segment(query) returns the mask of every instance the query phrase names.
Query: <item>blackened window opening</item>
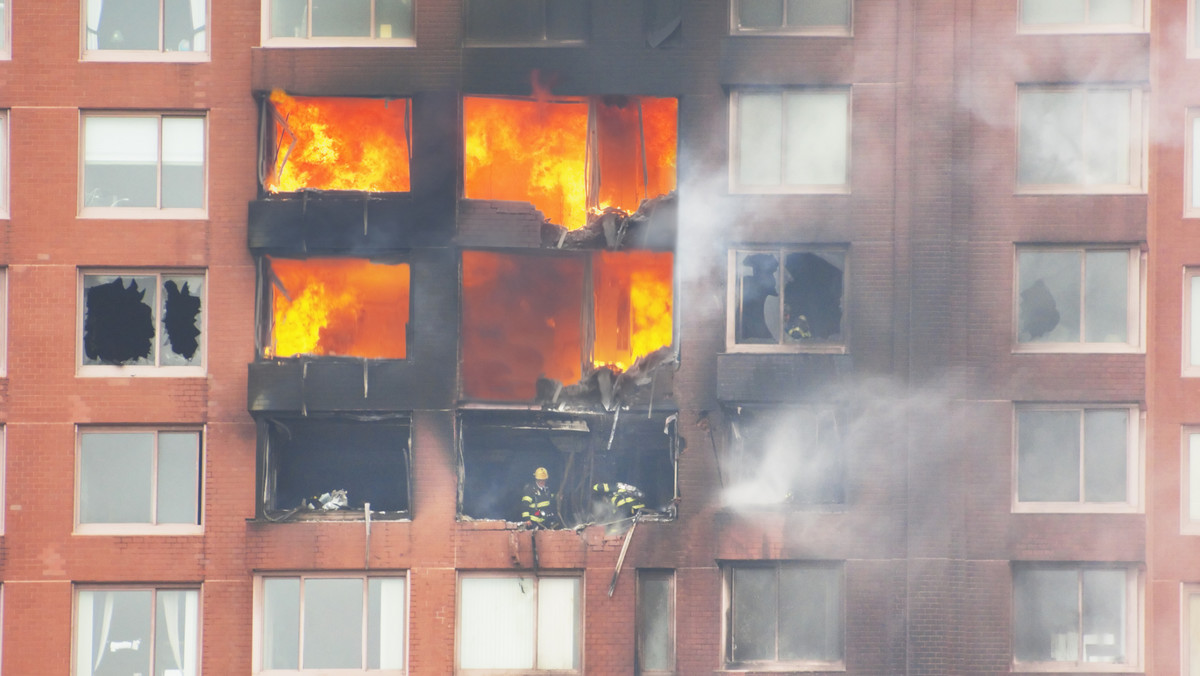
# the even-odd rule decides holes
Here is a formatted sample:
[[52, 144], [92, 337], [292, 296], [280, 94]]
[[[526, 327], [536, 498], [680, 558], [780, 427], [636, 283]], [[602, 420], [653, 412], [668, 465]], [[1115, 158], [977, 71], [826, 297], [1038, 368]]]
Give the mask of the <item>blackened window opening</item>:
[[200, 364], [202, 313], [203, 277], [199, 275], [172, 275], [139, 274], [135, 275], [84, 275], [84, 311], [82, 344], [84, 365], [106, 365], [191, 366]]
[[110, 364], [121, 364], [152, 359], [154, 331], [151, 306], [145, 302], [146, 289], [139, 287], [138, 280], [132, 279], [126, 284], [123, 278], [118, 277], [112, 281], [89, 288], [86, 292], [86, 313], [84, 325], [84, 348], [87, 359]]

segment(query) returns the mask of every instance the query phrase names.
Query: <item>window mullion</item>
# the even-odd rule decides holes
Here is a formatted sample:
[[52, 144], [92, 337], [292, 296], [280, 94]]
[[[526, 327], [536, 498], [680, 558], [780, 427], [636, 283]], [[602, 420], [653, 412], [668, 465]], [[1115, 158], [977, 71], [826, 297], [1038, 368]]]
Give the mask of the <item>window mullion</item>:
[[[777, 94], [780, 98], [780, 109], [781, 113], [780, 126], [780, 136], [779, 140], [780, 146], [779, 185], [784, 186], [788, 185], [786, 172], [787, 160], [788, 162], [787, 154], [789, 131], [788, 122], [789, 118], [788, 111], [788, 98], [785, 91], [781, 91]], [[782, 345], [782, 336], [779, 341]]]
[[1088, 502], [1086, 491], [1086, 475], [1087, 461], [1086, 452], [1087, 444], [1086, 431], [1087, 409], [1081, 408], [1079, 414], [1079, 461], [1078, 470], [1079, 502], [1084, 503]]
[[785, 266], [788, 250], [781, 248], [777, 254], [778, 258], [777, 277], [775, 281], [778, 301], [778, 310], [777, 315], [778, 319], [779, 335], [777, 341], [778, 346], [786, 344], [786, 338], [788, 329], [786, 319], [786, 299], [784, 295], [787, 286], [786, 281], [787, 272]]
[[156, 153], [157, 151], [156, 174], [156, 206], [159, 210], [163, 208], [163, 168], [164, 155], [163, 151], [164, 145], [164, 116], [158, 114], [157, 119], [158, 133]]
[[154, 358], [154, 367], [161, 367], [161, 354], [160, 345], [162, 337], [161, 332], [165, 330], [163, 326], [162, 306], [163, 300], [161, 296], [163, 284], [161, 272], [154, 274], [155, 288], [153, 296], [154, 300], [154, 304], [151, 314], [153, 333], [151, 351]]
[[1087, 315], [1086, 311], [1087, 305], [1087, 261], [1088, 249], [1081, 249], [1079, 258], [1080, 262], [1079, 282], [1080, 286], [1079, 311], [1079, 334], [1078, 341], [1082, 344], [1087, 344]]
[[1085, 569], [1081, 567], [1077, 573], [1078, 584], [1077, 591], [1077, 615], [1078, 619], [1077, 630], [1077, 644], [1076, 661], [1082, 664], [1084, 647], [1083, 642], [1085, 620], [1084, 615], [1083, 601], [1085, 592], [1084, 587], [1084, 577]]
[[376, 33], [376, 6], [377, 0], [370, 0], [370, 6], [369, 11], [370, 19], [369, 34], [372, 38], [376, 38], [380, 37]]
[[158, 17], [158, 49], [160, 53], [165, 51], [165, 40], [166, 0], [159, 0]]
[[307, 14], [306, 27], [306, 38], [312, 39], [313, 35], [312, 12], [312, 0], [307, 0], [305, 10]]

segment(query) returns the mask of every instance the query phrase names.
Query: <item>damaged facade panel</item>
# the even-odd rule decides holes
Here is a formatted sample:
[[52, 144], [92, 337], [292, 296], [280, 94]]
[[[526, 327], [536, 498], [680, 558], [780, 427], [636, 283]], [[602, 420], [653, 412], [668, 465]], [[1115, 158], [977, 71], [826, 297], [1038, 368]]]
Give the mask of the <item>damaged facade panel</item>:
[[472, 519], [520, 521], [522, 490], [538, 467], [546, 467], [550, 476], [548, 484], [556, 496], [554, 509], [562, 521], [554, 526], [571, 528], [583, 524], [604, 522], [613, 516], [602, 500], [598, 500], [592, 488], [598, 482], [622, 482], [639, 488], [646, 508], [661, 515], [672, 515], [676, 489], [675, 463], [678, 444], [673, 414], [666, 412], [652, 414], [630, 411], [620, 414], [579, 415], [524, 411], [466, 410], [459, 412], [460, 486], [460, 516]]
[[464, 197], [468, 199], [522, 201], [530, 202], [552, 223], [574, 231], [609, 208], [628, 214], [637, 211], [644, 201], [667, 195], [676, 188], [676, 168], [678, 101], [673, 98], [611, 96], [524, 99], [469, 96], [463, 99], [464, 143]]
[[203, 365], [203, 302], [205, 278], [202, 272], [168, 272], [158, 273], [135, 272], [127, 274], [100, 273], [83, 275], [82, 366], [106, 365], [163, 367]]
[[410, 191], [411, 119], [410, 100], [337, 97], [293, 97], [277, 89], [264, 101], [260, 178], [264, 190], [271, 193], [285, 193], [306, 190], [336, 190], [378, 192], [406, 192]]
[[728, 462], [725, 502], [737, 506], [792, 504], [797, 505], [838, 505], [844, 503], [843, 435], [844, 415], [834, 408], [817, 406], [797, 407], [765, 406], [731, 406], [725, 413], [729, 426]]
[[586, 0], [466, 0], [465, 38], [472, 43], [487, 44], [579, 43], [587, 39], [589, 4]]
[[553, 380], [560, 385], [578, 383], [602, 368], [612, 373], [628, 370], [641, 358], [666, 352], [673, 339], [673, 254], [666, 252], [598, 252], [557, 256], [468, 251], [462, 253], [461, 375], [463, 396], [471, 400], [528, 401], [541, 396], [539, 381]]
[[844, 283], [846, 256], [845, 250], [808, 249], [755, 250], [730, 250], [729, 303], [737, 311], [729, 313], [728, 344], [735, 351], [771, 351], [779, 349], [803, 350], [828, 348], [841, 349], [845, 343], [843, 332]]
[[260, 506], [265, 517], [271, 520], [315, 515], [328, 516], [335, 512], [362, 512], [367, 502], [374, 518], [407, 518], [410, 508], [410, 425], [407, 415], [392, 414], [387, 416], [266, 418], [259, 421], [262, 489]]
[[262, 355], [266, 358], [306, 355], [323, 356], [348, 356], [372, 359], [405, 359], [407, 352], [410, 299], [410, 269], [408, 263], [389, 263], [357, 258], [332, 258], [292, 259], [264, 257], [262, 264], [263, 307], [260, 317], [261, 327]]

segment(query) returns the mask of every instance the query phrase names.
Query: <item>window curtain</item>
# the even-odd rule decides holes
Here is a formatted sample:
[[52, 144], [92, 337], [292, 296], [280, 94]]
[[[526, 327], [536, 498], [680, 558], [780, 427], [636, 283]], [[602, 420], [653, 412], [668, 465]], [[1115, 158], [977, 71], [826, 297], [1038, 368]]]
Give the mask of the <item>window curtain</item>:
[[158, 613], [160, 625], [157, 629], [156, 648], [156, 671], [164, 668], [163, 657], [158, 651], [165, 636], [172, 663], [178, 670], [179, 676], [196, 676], [198, 628], [198, 592], [191, 590], [167, 590], [158, 593]]
[[[111, 592], [100, 592], [104, 598], [104, 605], [102, 622], [99, 641], [96, 650], [94, 659], [91, 670], [86, 673], [90, 674], [98, 670], [105, 654], [105, 647], [107, 646], [114, 610], [114, 594]], [[95, 595], [93, 592], [88, 592], [89, 596]]]

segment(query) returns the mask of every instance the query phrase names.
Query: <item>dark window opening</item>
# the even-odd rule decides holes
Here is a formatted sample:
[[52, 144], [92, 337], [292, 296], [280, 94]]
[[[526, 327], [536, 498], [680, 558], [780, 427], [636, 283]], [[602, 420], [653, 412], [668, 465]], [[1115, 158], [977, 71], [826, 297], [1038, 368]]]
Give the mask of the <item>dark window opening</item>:
[[467, 0], [466, 36], [469, 40], [488, 43], [581, 42], [586, 39], [588, 30], [588, 0]]
[[201, 275], [169, 275], [151, 273], [122, 275], [102, 274], [84, 274], [83, 365], [162, 366], [197, 366], [201, 364], [202, 300], [204, 281]]
[[734, 339], [738, 345], [768, 345], [807, 346], [843, 342], [843, 308], [845, 253], [832, 251], [753, 251], [741, 250], [735, 252], [735, 279], [730, 281], [736, 290], [736, 311]]
[[265, 460], [263, 506], [269, 518], [313, 515], [332, 516], [341, 511], [361, 512], [368, 502], [373, 516], [378, 513], [398, 518], [406, 517], [410, 509], [409, 486], [410, 426], [407, 419], [358, 420], [346, 418], [294, 418], [265, 420], [260, 424], [260, 438], [265, 438]]
[[519, 411], [462, 411], [459, 416], [460, 450], [460, 515], [472, 519], [521, 520], [521, 491], [532, 481], [535, 470], [541, 466], [549, 471], [548, 485], [554, 494], [553, 509], [559, 520], [553, 527], [571, 527], [586, 523], [603, 523], [629, 514], [614, 514], [592, 488], [597, 482], [624, 483], [639, 489], [647, 512], [673, 516], [677, 438], [673, 416], [655, 413], [648, 419], [645, 413], [625, 412], [621, 414], [588, 416]]
[[844, 500], [844, 479], [841, 417], [836, 410], [824, 408], [777, 408], [740, 406], [728, 412], [734, 481], [726, 489], [726, 501], [734, 506], [784, 504], [806, 505], [842, 504]]

